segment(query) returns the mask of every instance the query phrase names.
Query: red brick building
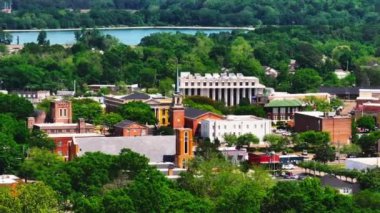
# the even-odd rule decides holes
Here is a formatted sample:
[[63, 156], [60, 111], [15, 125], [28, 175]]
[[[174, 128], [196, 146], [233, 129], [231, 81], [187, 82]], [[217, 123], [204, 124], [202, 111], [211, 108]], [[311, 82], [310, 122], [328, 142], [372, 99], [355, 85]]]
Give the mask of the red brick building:
[[193, 135], [196, 136], [200, 136], [201, 126], [200, 126], [202, 121], [208, 119], [219, 120], [223, 119], [223, 116], [221, 115], [216, 114], [212, 112], [202, 110], [191, 108], [185, 108], [184, 114], [185, 118], [185, 127], [188, 128], [192, 129]]
[[51, 114], [51, 118], [53, 123], [72, 123], [72, 105], [70, 101], [66, 101], [62, 100], [61, 101], [57, 101], [51, 102], [50, 108]]
[[318, 131], [328, 132], [330, 134], [330, 138], [333, 145], [338, 146], [342, 146], [350, 143], [351, 137], [351, 121], [352, 123], [351, 117], [347, 116], [338, 116], [334, 114], [327, 114], [322, 112], [314, 111], [309, 112], [299, 112], [295, 114], [295, 123], [294, 130], [297, 132], [302, 132], [311, 130]]
[[248, 156], [248, 161], [252, 164], [276, 164], [280, 163], [280, 159], [279, 155], [274, 154], [262, 153], [249, 153]]
[[117, 136], [132, 137], [139, 136], [143, 136], [148, 135], [148, 127], [129, 120], [125, 120], [115, 125], [115, 130], [114, 134]]

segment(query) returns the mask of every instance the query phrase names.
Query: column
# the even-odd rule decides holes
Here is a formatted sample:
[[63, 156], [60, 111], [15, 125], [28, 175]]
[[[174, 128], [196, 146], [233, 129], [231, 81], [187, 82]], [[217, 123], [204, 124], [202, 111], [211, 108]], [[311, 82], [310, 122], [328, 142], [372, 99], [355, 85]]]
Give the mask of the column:
[[222, 101], [223, 100], [222, 93], [222, 88], [219, 88], [219, 90], [218, 101]]
[[242, 97], [245, 98], [246, 98], [246, 88], [242, 88]]
[[237, 97], [236, 104], [239, 105], [240, 101], [240, 88], [237, 88]]
[[234, 103], [235, 89], [233, 88], [229, 90], [231, 91], [230, 98], [230, 106], [234, 106]]
[[216, 100], [216, 89], [211, 88], [212, 92], [212, 99], [215, 100]]
[[252, 90], [250, 87], [248, 90], [248, 94], [249, 102], [252, 103]]
[[226, 88], [224, 88], [224, 102], [226, 106], [228, 106], [227, 97], [228, 89]]

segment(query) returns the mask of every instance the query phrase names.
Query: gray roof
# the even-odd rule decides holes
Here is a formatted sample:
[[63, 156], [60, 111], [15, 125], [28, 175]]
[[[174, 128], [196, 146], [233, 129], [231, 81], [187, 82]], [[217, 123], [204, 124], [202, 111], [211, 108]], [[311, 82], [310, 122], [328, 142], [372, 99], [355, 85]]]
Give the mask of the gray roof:
[[193, 108], [187, 107], [185, 109], [185, 117], [190, 118], [196, 118], [202, 115], [209, 113], [208, 111], [201, 110]]
[[134, 92], [136, 93], [133, 93], [123, 97], [122, 99], [125, 100], [147, 100], [151, 98], [149, 95], [142, 93]]
[[176, 145], [175, 136], [140, 136], [138, 137], [97, 137], [75, 138], [74, 143], [78, 145], [80, 150], [78, 154], [80, 156], [87, 152], [96, 152], [98, 151], [107, 154], [118, 155], [123, 148], [128, 148], [135, 152], [145, 156], [152, 162], [163, 162], [164, 156], [171, 156], [175, 155], [176, 149]]
[[114, 125], [116, 127], [122, 128], [127, 127], [132, 124], [135, 123], [136, 123], [136, 122], [128, 120], [123, 120], [125, 121], [122, 121]]
[[321, 176], [321, 181], [322, 185], [327, 186], [329, 186], [335, 188], [351, 188], [354, 194], [355, 193], [360, 191], [360, 185], [357, 183], [352, 183], [341, 180], [336, 177], [332, 175], [326, 175], [322, 177]]

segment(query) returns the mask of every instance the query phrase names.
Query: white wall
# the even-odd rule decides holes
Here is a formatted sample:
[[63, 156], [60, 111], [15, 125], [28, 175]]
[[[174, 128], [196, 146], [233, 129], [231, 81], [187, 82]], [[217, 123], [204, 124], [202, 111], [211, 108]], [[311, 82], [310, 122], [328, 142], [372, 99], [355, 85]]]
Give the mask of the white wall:
[[263, 141], [263, 137], [267, 134], [272, 133], [271, 121], [266, 119], [262, 119], [258, 120], [206, 120], [202, 121], [201, 126], [201, 136], [206, 138], [207, 136], [212, 142], [217, 138], [222, 142], [224, 142], [224, 134], [234, 134], [238, 136], [249, 133], [253, 134], [259, 138], [261, 143]]

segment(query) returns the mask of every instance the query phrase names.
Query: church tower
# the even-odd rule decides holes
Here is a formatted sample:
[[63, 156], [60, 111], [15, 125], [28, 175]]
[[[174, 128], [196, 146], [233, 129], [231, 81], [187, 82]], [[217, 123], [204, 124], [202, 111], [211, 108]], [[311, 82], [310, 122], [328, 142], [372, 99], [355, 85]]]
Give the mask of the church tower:
[[174, 130], [176, 131], [176, 150], [175, 161], [175, 165], [180, 168], [187, 168], [189, 160], [190, 160], [194, 157], [193, 150], [193, 139], [192, 130], [189, 128], [182, 128]]
[[184, 128], [185, 124], [185, 110], [183, 104], [183, 98], [181, 94], [177, 93], [178, 94], [174, 94], [172, 100], [172, 104], [170, 108], [170, 118], [169, 116], [171, 126], [173, 129]]

